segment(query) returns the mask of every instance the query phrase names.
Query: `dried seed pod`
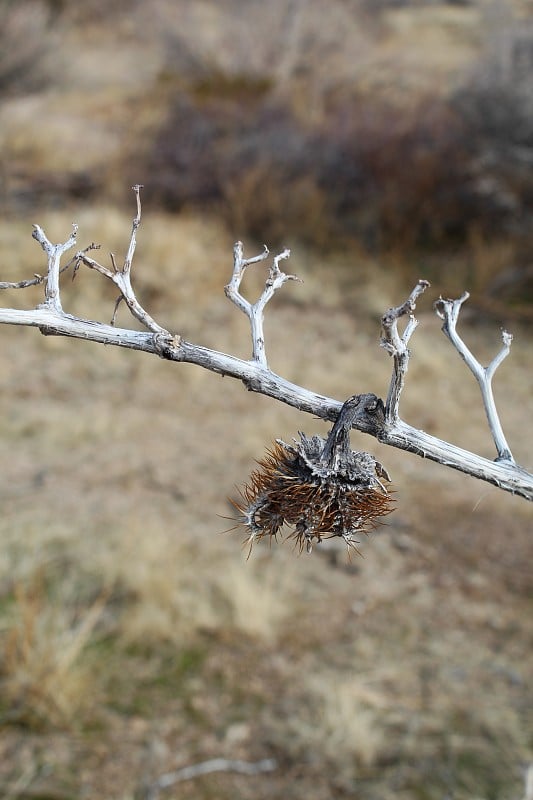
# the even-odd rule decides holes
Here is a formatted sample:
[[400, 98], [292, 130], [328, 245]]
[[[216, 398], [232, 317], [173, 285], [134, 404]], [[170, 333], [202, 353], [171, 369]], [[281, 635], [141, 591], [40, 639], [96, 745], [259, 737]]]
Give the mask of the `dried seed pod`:
[[239, 514], [238, 521], [247, 528], [250, 547], [261, 538], [277, 539], [284, 525], [291, 529], [288, 537], [294, 539], [299, 550], [311, 552], [313, 543], [320, 543], [324, 538], [341, 537], [349, 547], [357, 549], [357, 534], [366, 533], [376, 525], [378, 520], [392, 510], [392, 499], [385, 485], [390, 479], [384, 467], [369, 453], [351, 451], [349, 444], [349, 432], [354, 416], [357, 398], [351, 398], [344, 405], [334, 426], [327, 439], [317, 436], [308, 437], [302, 432], [292, 446], [278, 439], [252, 473], [248, 483], [241, 491], [241, 499], [234, 504]]

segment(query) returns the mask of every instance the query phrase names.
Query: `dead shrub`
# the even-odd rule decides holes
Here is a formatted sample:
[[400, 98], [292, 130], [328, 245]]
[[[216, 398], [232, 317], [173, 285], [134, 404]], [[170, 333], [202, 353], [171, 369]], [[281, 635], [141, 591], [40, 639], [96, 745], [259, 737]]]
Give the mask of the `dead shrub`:
[[355, 235], [370, 251], [397, 250], [404, 252], [423, 247], [433, 247], [465, 235], [473, 199], [470, 192], [467, 157], [461, 123], [457, 116], [441, 100], [424, 100], [411, 109], [401, 110], [394, 106], [367, 98], [355, 100], [349, 109], [337, 111], [337, 124], [323, 135], [327, 145], [321, 183], [331, 202], [331, 213], [337, 225]]
[[[284, 246], [296, 240], [325, 249], [353, 243], [376, 255], [391, 253], [405, 260], [417, 253], [470, 252], [472, 238], [490, 248], [495, 241], [515, 239], [518, 256], [530, 244], [533, 183], [525, 165], [532, 157], [533, 109], [524, 100], [522, 87], [512, 92], [471, 79], [451, 97], [424, 97], [405, 108], [371, 95], [353, 95], [350, 101], [330, 99], [324, 122], [306, 122], [287, 100], [275, 98], [264, 82], [254, 90], [255, 80], [233, 76], [226, 82], [217, 72], [211, 85], [205, 75], [197, 89], [182, 90], [144, 161], [148, 200], [173, 211], [190, 208], [208, 209], [221, 217], [236, 237], [246, 236]], [[494, 270], [482, 278], [489, 281], [507, 264], [494, 264]]]
[[288, 107], [274, 102], [266, 95], [243, 103], [240, 94], [236, 99], [222, 95], [199, 99], [182, 93], [146, 160], [147, 188], [151, 200], [173, 211], [191, 206], [214, 208], [240, 234], [277, 242], [295, 238], [320, 246], [342, 239], [357, 239], [372, 251], [395, 248], [407, 250], [465, 236], [474, 203], [469, 176], [468, 151], [460, 119], [453, 110], [436, 102], [424, 102], [408, 113], [363, 97], [346, 107], [332, 109], [327, 126], [305, 128]]
[[[263, 96], [261, 85], [256, 95], [241, 81], [232, 81], [233, 93], [225, 83], [225, 91], [220, 94], [211, 92], [204, 81], [195, 95], [182, 93], [176, 101], [168, 122], [145, 160], [146, 190], [149, 200], [173, 211], [191, 207], [199, 207], [216, 211], [235, 232], [277, 242], [290, 234], [309, 241], [315, 240], [325, 214], [323, 193], [317, 182], [318, 175], [314, 166], [319, 139], [299, 126], [287, 109]], [[220, 75], [215, 82], [220, 86]]]

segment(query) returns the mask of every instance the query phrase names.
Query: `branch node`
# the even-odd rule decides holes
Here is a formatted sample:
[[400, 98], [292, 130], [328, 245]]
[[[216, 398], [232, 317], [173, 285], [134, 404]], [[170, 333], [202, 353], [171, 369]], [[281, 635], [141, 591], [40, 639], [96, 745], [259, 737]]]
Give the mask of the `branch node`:
[[166, 333], [154, 333], [152, 338], [155, 351], [160, 357], [166, 360], [175, 360], [176, 352], [180, 349], [182, 342], [180, 335], [173, 335]]

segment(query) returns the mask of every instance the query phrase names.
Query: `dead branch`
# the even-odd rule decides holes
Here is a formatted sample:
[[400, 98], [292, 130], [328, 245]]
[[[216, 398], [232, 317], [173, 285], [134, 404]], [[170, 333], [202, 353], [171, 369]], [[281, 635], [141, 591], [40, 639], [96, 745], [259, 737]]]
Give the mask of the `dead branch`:
[[78, 226], [74, 224], [70, 237], [63, 243], [54, 245], [47, 239], [42, 228], [38, 225], [34, 225], [33, 237], [41, 246], [47, 255], [48, 265], [47, 274], [45, 282], [45, 300], [43, 307], [49, 308], [61, 315], [62, 309], [60, 299], [60, 289], [59, 284], [61, 255], [68, 250], [73, 247], [76, 241]]
[[[393, 357], [393, 371], [389, 388], [385, 411], [385, 420], [388, 425], [393, 425], [399, 421], [399, 403], [407, 372], [410, 355], [407, 345], [418, 324], [414, 314], [417, 299], [431, 284], [426, 280], [419, 280], [409, 297], [402, 305], [388, 310], [382, 317], [382, 324], [383, 336], [381, 342], [382, 347]], [[398, 321], [407, 314], [409, 319], [402, 335], [398, 332]]]
[[[125, 329], [73, 316], [63, 311], [60, 296], [61, 256], [76, 244], [77, 225], [64, 243], [52, 244], [39, 226], [34, 226], [33, 235], [47, 255], [44, 302], [32, 310], [0, 309], [0, 323], [37, 327], [44, 335], [62, 335], [151, 353], [171, 361], [192, 363], [214, 372], [241, 380], [248, 390], [261, 393], [308, 413], [335, 422], [343, 403], [290, 382], [271, 371], [267, 362], [263, 326], [265, 306], [286, 281], [298, 279], [281, 271], [279, 263], [290, 256], [287, 249], [273, 258], [262, 294], [254, 304], [241, 294], [241, 283], [247, 266], [267, 260], [269, 254], [267, 248], [258, 256], [245, 258], [241, 241], [234, 246], [232, 276], [225, 290], [227, 297], [249, 318], [252, 342], [252, 358], [245, 360], [191, 343], [158, 324], [137, 300], [131, 281], [131, 270], [141, 218], [140, 186], [134, 186], [137, 208], [124, 261], [120, 268], [112, 255], [110, 268], [87, 255], [95, 246], [77, 252], [72, 261], [75, 270], [84, 265], [112, 281], [120, 291], [117, 303], [125, 302], [133, 316], [146, 330]], [[533, 501], [533, 476], [514, 462], [497, 414], [491, 384], [496, 369], [509, 352], [512, 336], [504, 332], [502, 350], [485, 369], [480, 365], [455, 330], [460, 309], [468, 294], [456, 300], [438, 300], [435, 311], [444, 321], [444, 330], [479, 382], [490, 428], [497, 450], [496, 460], [492, 461], [432, 436], [405, 423], [399, 415], [400, 396], [405, 383], [410, 354], [408, 344], [418, 324], [414, 312], [417, 300], [430, 284], [421, 279], [404, 303], [387, 311], [382, 318], [383, 335], [381, 344], [393, 358], [393, 368], [386, 404], [373, 395], [362, 392], [352, 427], [375, 437], [382, 443], [416, 454], [490, 483], [509, 492]], [[397, 326], [405, 316], [408, 320], [402, 333]], [[0, 288], [15, 288], [15, 284], [0, 283]]]
[[145, 800], [156, 800], [161, 790], [168, 788], [178, 783], [216, 772], [233, 772], [250, 776], [273, 771], [277, 768], [277, 762], [273, 759], [265, 759], [255, 762], [251, 762], [221, 758], [215, 758], [179, 769], [173, 772], [163, 774], [152, 784], [148, 788], [145, 794]]
[[29, 279], [16, 282], [0, 282], [0, 289], [20, 289], [27, 288], [31, 286], [40, 285], [46, 278], [36, 273], [33, 279]]
[[280, 254], [274, 257], [264, 289], [259, 299], [253, 305], [240, 294], [240, 286], [247, 267], [252, 264], [262, 261], [268, 257], [269, 253], [268, 248], [264, 245], [264, 252], [255, 257], [244, 259], [243, 244], [239, 241], [234, 246], [234, 266], [231, 281], [225, 288], [226, 296], [242, 311], [247, 315], [250, 321], [252, 340], [252, 359], [263, 367], [267, 367], [263, 327], [265, 306], [273, 296], [276, 290], [289, 280], [301, 280], [295, 276], [282, 273], [279, 267], [279, 263], [282, 259], [286, 259], [290, 256], [290, 252], [287, 248]]
[[531, 764], [526, 768], [525, 779], [525, 792], [523, 800], [533, 800], [533, 764]]
[[486, 368], [479, 363], [457, 332], [456, 327], [462, 305], [470, 295], [466, 292], [456, 301], [440, 298], [434, 305], [437, 315], [444, 320], [442, 330], [452, 343], [475, 377], [480, 387], [484, 406], [489, 425], [498, 453], [497, 461], [508, 461], [514, 463], [511, 452], [504, 435], [497, 411], [492, 388], [492, 379], [496, 370], [509, 353], [513, 336], [503, 329], [502, 334], [503, 347]]
[[133, 221], [128, 250], [122, 267], [117, 267], [115, 257], [111, 255], [112, 269], [103, 266], [87, 255], [87, 250], [79, 251], [76, 255], [76, 268], [82, 263], [92, 269], [99, 272], [113, 282], [118, 287], [120, 294], [115, 307], [112, 319], [114, 321], [119, 303], [124, 300], [134, 317], [143, 325], [156, 334], [169, 334], [166, 330], [157, 324], [153, 318], [144, 310], [138, 301], [132, 288], [130, 275], [132, 262], [136, 247], [136, 233], [141, 221], [141, 208], [140, 193], [141, 185], [137, 185], [132, 188], [136, 195], [137, 213]]

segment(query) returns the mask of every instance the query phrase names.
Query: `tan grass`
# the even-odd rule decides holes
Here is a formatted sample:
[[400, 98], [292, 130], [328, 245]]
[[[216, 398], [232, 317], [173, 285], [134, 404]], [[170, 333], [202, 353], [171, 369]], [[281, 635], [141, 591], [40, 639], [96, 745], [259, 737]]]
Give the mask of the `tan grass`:
[[[117, 591], [131, 598], [127, 611], [120, 620], [120, 635], [126, 644], [142, 642], [151, 646], [169, 642], [179, 649], [191, 643], [201, 632], [234, 631], [265, 643], [275, 643], [286, 628], [291, 616], [297, 569], [284, 561], [284, 569], [280, 572], [278, 559], [264, 555], [245, 563], [240, 534], [231, 534], [202, 545], [174, 529], [151, 526], [149, 532], [131, 517], [121, 531], [121, 540], [116, 539], [117, 557], [112, 560], [102, 554], [101, 568], [106, 576], [106, 582], [115, 586]], [[213, 518], [213, 524], [223, 530], [232, 525], [225, 520]]]
[[352, 779], [361, 769], [371, 767], [386, 748], [387, 731], [379, 717], [384, 705], [384, 696], [379, 689], [372, 688], [371, 681], [356, 675], [340, 677], [334, 672], [325, 671], [319, 674], [310, 675], [306, 681], [307, 696], [300, 709], [289, 720], [284, 736], [299, 757], [311, 754], [315, 760], [320, 752], [337, 780], [342, 779], [345, 769]]
[[14, 587], [14, 602], [1, 634], [3, 655], [0, 664], [0, 681], [2, 688], [3, 718], [15, 723], [40, 728], [52, 725], [77, 727], [94, 707], [97, 696], [97, 682], [93, 671], [84, 656], [84, 651], [105, 606], [106, 598], [102, 595], [81, 613], [65, 605], [64, 597], [55, 602], [50, 599], [42, 569], [29, 583], [17, 582]]

